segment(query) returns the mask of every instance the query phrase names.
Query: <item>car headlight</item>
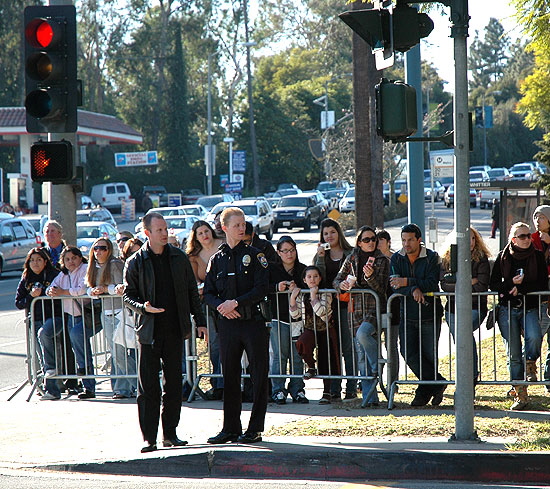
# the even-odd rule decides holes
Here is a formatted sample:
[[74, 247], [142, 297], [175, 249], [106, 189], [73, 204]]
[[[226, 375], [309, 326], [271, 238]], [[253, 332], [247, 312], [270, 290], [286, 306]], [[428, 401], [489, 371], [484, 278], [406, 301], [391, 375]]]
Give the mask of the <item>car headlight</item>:
[[301, 212], [297, 212], [297, 217], [305, 217], [305, 211], [299, 211]]

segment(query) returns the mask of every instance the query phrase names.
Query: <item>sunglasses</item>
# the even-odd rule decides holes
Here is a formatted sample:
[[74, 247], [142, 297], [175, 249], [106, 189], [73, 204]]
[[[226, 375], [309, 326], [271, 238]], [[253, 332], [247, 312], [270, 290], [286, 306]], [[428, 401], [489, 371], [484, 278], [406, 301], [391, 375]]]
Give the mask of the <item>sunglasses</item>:
[[287, 249], [283, 250], [284, 249], [279, 250], [280, 253], [286, 254], [296, 252], [296, 249], [294, 248], [289, 248], [291, 249]]
[[515, 236], [514, 237], [518, 239], [524, 240], [525, 239], [530, 239], [532, 238], [531, 234], [527, 233], [526, 234], [522, 234]]
[[376, 237], [367, 237], [360, 239], [361, 242], [365, 243], [376, 242]]
[[126, 237], [122, 237], [124, 238], [121, 238], [116, 241], [118, 244], [124, 242], [128, 241], [131, 238]]
[[97, 245], [93, 247], [94, 252], [95, 251], [107, 251], [108, 249], [108, 247], [104, 245]]

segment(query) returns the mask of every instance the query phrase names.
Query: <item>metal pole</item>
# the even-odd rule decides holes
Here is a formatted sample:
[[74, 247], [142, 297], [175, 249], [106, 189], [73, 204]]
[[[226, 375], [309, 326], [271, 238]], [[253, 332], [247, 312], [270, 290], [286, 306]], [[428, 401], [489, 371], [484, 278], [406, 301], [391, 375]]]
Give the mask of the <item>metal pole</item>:
[[484, 164], [486, 167], [487, 163], [487, 140], [486, 121], [485, 100], [485, 94], [483, 94], [482, 99], [482, 106], [483, 126], [484, 148]]
[[451, 35], [454, 39], [455, 83], [454, 117], [455, 139], [455, 196], [454, 217], [456, 225], [458, 260], [458, 267], [455, 294], [456, 367], [455, 416], [455, 434], [452, 439], [461, 440], [477, 440], [477, 435], [474, 429], [474, 403], [472, 328], [472, 296], [470, 250], [470, 215], [469, 192], [469, 155], [467, 62], [468, 6], [468, 0], [454, 0], [451, 7], [451, 18], [452, 26]]
[[230, 137], [226, 137], [225, 139], [224, 137], [224, 142], [228, 143], [229, 146], [228, 151], [229, 172], [229, 182], [232, 183], [233, 181], [233, 173], [232, 152], [232, 145], [234, 141], [234, 138]]
[[206, 156], [205, 169], [207, 177], [207, 187], [208, 195], [212, 195], [212, 123], [211, 91], [212, 80], [211, 67], [212, 58], [217, 52], [217, 51], [208, 55], [208, 67], [207, 90], [207, 152]]

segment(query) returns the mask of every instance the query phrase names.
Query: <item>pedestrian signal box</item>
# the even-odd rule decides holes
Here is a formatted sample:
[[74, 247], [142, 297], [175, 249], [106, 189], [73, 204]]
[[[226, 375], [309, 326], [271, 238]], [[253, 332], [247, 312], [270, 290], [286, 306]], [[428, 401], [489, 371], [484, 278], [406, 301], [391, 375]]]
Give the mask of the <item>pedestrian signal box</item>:
[[73, 180], [74, 176], [73, 157], [73, 151], [72, 144], [67, 140], [52, 142], [41, 142], [36, 143], [31, 146], [31, 179], [35, 182], [67, 183]]
[[401, 81], [392, 81], [382, 78], [379, 84], [375, 85], [375, 94], [377, 134], [382, 137], [385, 141], [402, 141], [416, 132], [418, 127], [417, 116], [416, 91], [415, 88]]

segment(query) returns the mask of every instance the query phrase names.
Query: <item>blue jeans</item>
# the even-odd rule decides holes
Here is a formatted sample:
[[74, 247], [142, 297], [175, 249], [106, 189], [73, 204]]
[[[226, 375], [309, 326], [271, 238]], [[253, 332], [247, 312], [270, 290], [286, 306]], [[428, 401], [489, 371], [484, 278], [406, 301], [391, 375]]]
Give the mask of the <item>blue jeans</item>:
[[[287, 366], [290, 362], [289, 370], [292, 375], [299, 375], [303, 374], [303, 361], [297, 351], [295, 341], [291, 337], [290, 324], [282, 321], [272, 320], [271, 338], [271, 342], [273, 350], [273, 359], [271, 367], [271, 374], [276, 375], [287, 373]], [[272, 378], [272, 396], [281, 390], [285, 395], [289, 392], [293, 399], [296, 398], [297, 393], [304, 390], [305, 384], [302, 378], [290, 378], [288, 385], [288, 389], [285, 388], [286, 378]]]
[[[478, 378], [479, 372], [479, 365], [477, 348], [475, 338], [475, 336], [472, 336], [473, 344], [474, 381]], [[455, 313], [446, 310], [445, 313], [446, 320], [450, 330], [453, 340], [455, 340]], [[472, 331], [479, 329], [480, 323], [480, 317], [479, 310], [473, 308], [472, 313]]]
[[[94, 370], [90, 339], [93, 335], [93, 328], [87, 328], [83, 326], [82, 316], [74, 316], [68, 315], [68, 319], [67, 324], [72, 347], [75, 355], [78, 368], [78, 373], [84, 375], [93, 375]], [[82, 383], [85, 389], [95, 393], [95, 379], [83, 378]]]
[[525, 310], [525, 319], [523, 316], [524, 308], [511, 308], [507, 306], [499, 306], [498, 324], [507, 350], [508, 362], [511, 378], [511, 380], [524, 380], [524, 367], [521, 337], [522, 331], [524, 334], [524, 348], [526, 360], [536, 360], [540, 357], [542, 340], [541, 330], [538, 313], [538, 308]]
[[[339, 328], [337, 324], [336, 330], [338, 337], [338, 343], [340, 347], [344, 361], [345, 367], [345, 374], [348, 376], [354, 376], [358, 373], [356, 371], [357, 359], [355, 356], [353, 334], [350, 329], [348, 315], [348, 302], [339, 302], [339, 313], [333, 312], [333, 317], [337, 323], [339, 319]], [[357, 379], [348, 379], [346, 382], [346, 393], [357, 393]], [[341, 389], [341, 379], [333, 379], [331, 382], [331, 394], [340, 395]]]
[[[413, 319], [401, 321], [399, 335], [401, 354], [412, 371], [419, 380], [446, 380], [437, 370], [438, 357], [437, 356], [437, 351], [441, 327], [440, 317], [421, 321]], [[440, 386], [425, 384], [420, 384], [415, 392], [423, 397], [428, 398], [434, 395], [440, 390]]]
[[[55, 337], [59, 336], [63, 329], [63, 322], [61, 317], [56, 317], [54, 318], [50, 318], [43, 322], [36, 322], [35, 326], [38, 332], [37, 334], [42, 353], [43, 368], [44, 372], [51, 369], [57, 370], [56, 359], [56, 342]], [[45, 384], [46, 391], [55, 396], [60, 396], [60, 390], [56, 379], [46, 379]]]
[[367, 402], [379, 402], [376, 386], [378, 373], [378, 339], [377, 330], [371, 322], [364, 321], [357, 330], [355, 338], [355, 344], [357, 355], [359, 372], [361, 376], [375, 377], [372, 379], [361, 380], [362, 392], [363, 400]]

